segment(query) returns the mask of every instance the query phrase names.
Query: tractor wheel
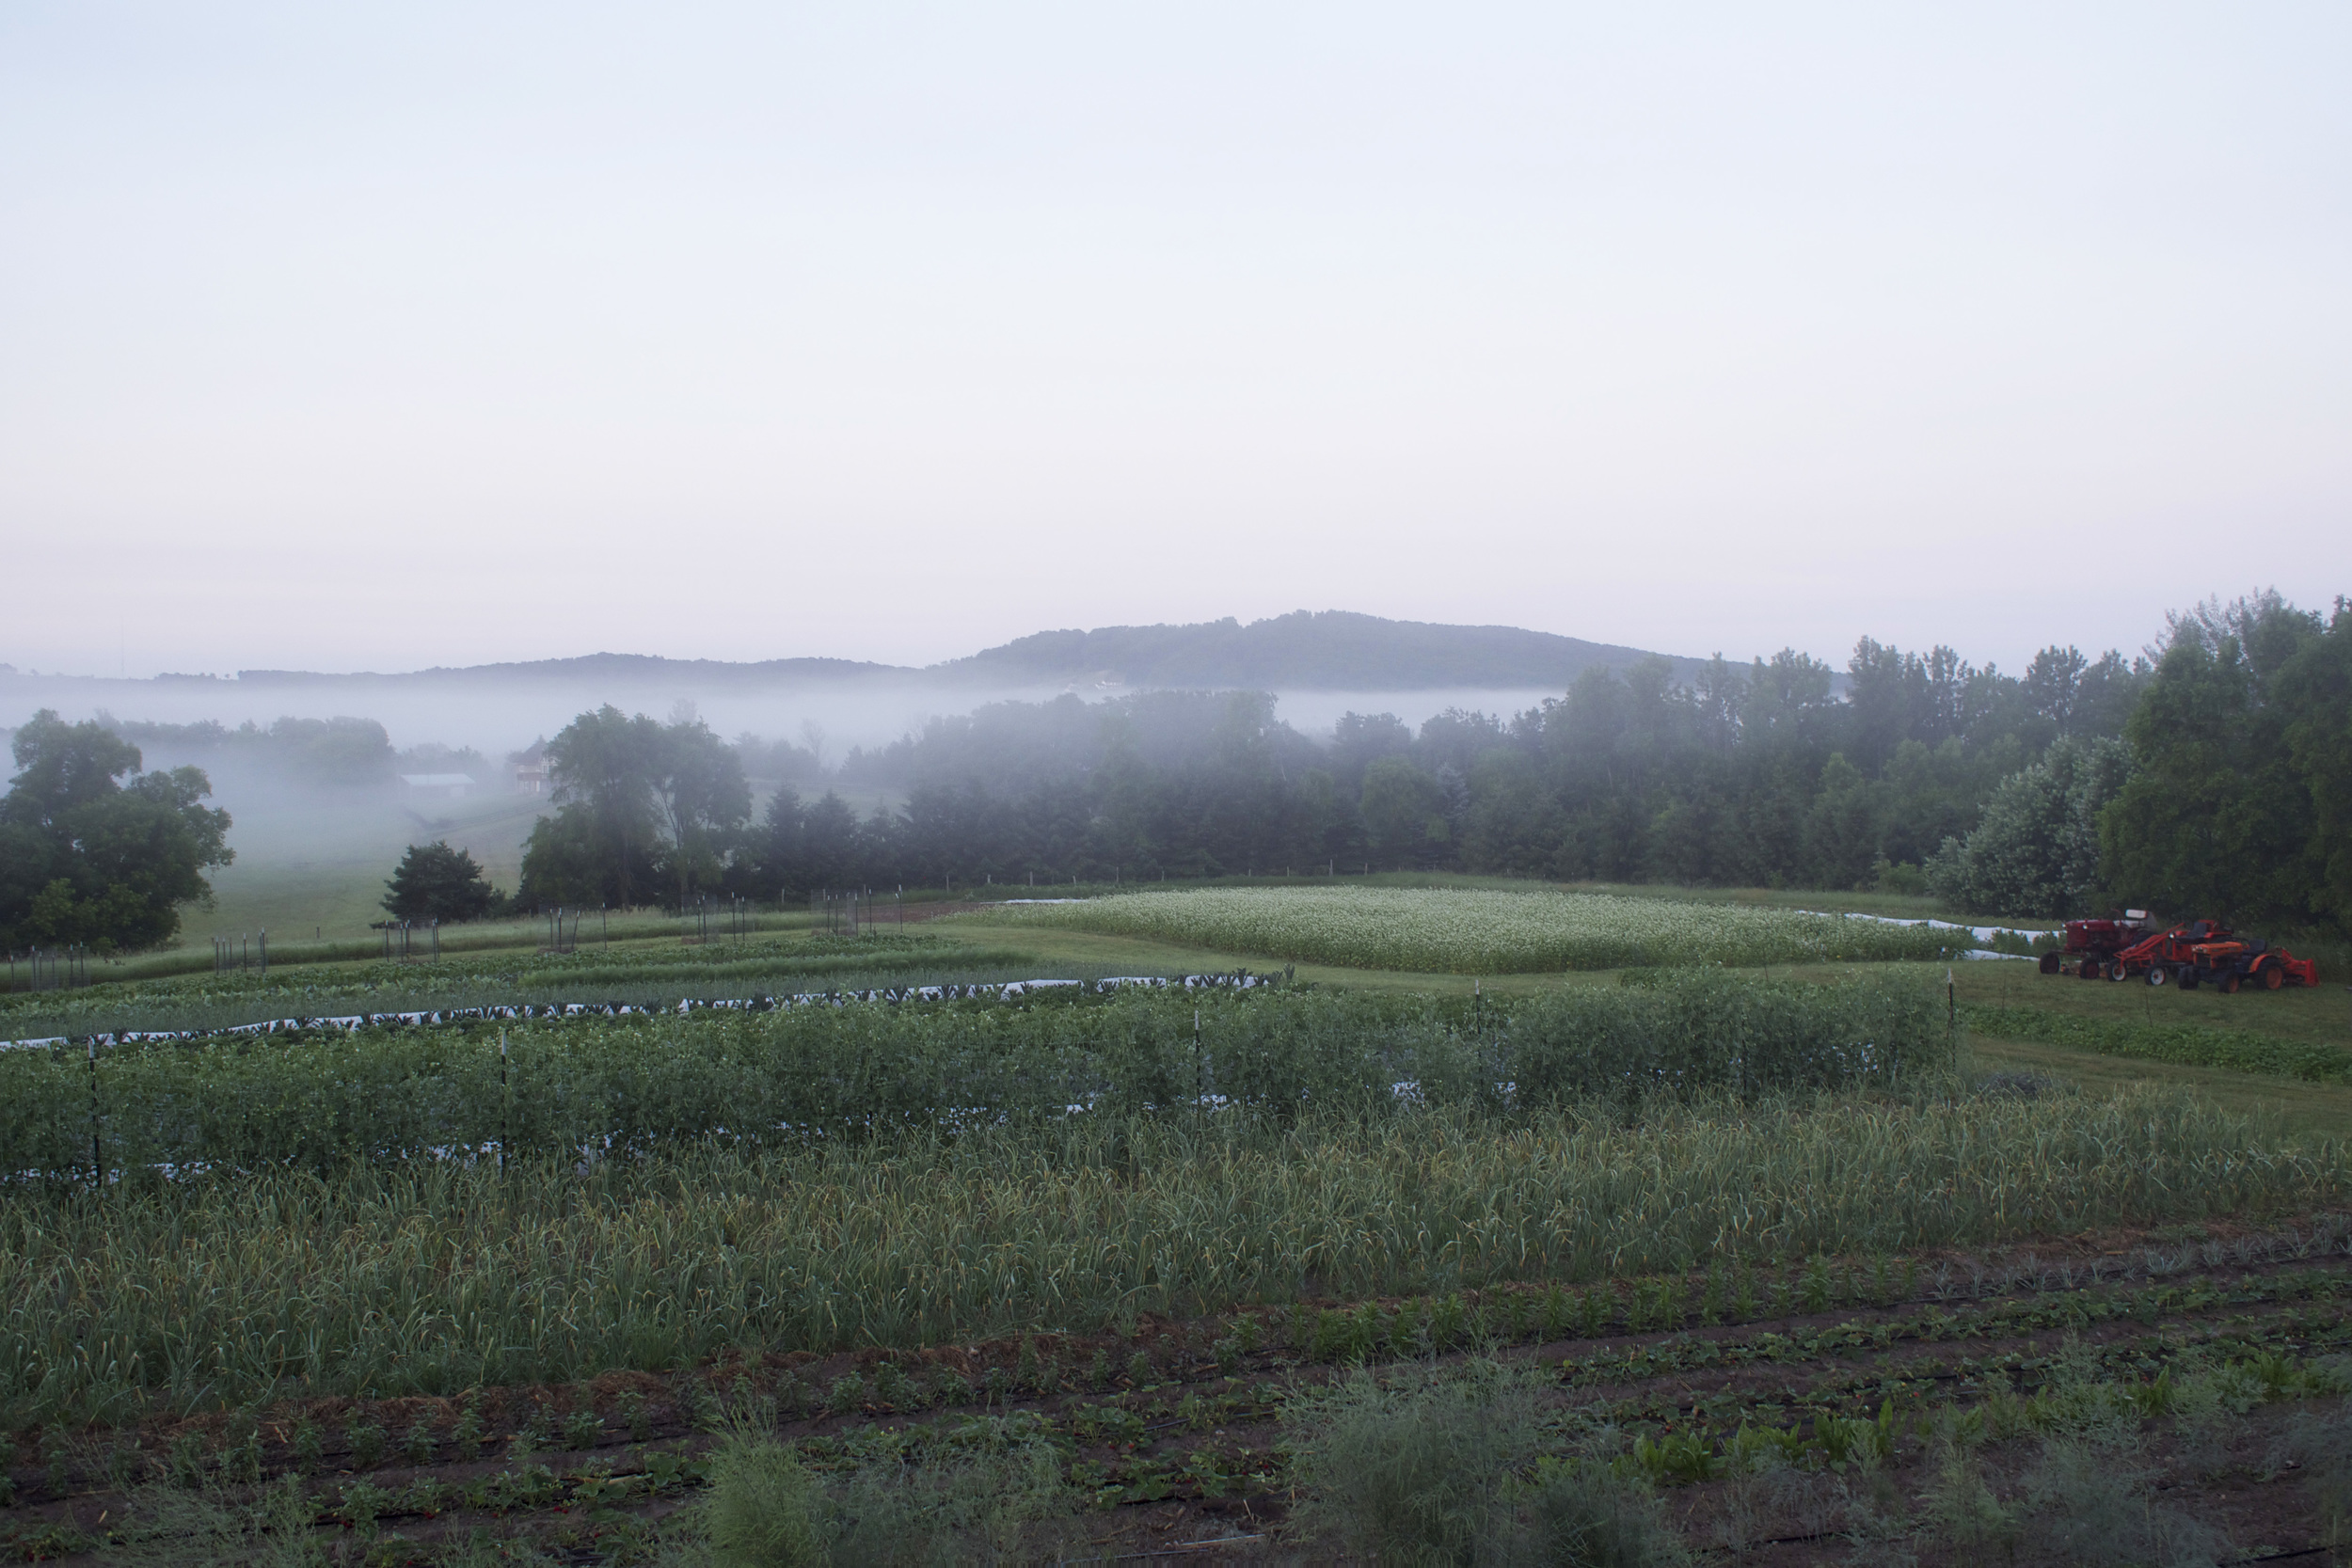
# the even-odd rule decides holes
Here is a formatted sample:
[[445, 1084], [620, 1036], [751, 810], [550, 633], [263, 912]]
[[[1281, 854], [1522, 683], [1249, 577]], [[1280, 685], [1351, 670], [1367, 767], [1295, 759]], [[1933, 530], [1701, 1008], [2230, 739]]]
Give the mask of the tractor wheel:
[[2280, 965], [2272, 964], [2265, 967], [2262, 973], [2262, 979], [2265, 989], [2274, 990], [2280, 989], [2283, 982], [2283, 971]]
[[2122, 982], [2130, 977], [2128, 968], [2121, 960], [2110, 963], [2106, 970], [2106, 978], [2114, 982]]
[[2200, 982], [2199, 974], [2193, 967], [2186, 965], [2182, 965], [2176, 977], [2179, 988], [2184, 990], [2196, 990]]
[[2078, 974], [2079, 978], [2087, 980], [2097, 980], [2101, 974], [2101, 965], [2099, 959], [2087, 958], [2081, 963]]
[[2240, 988], [2240, 977], [2233, 973], [2224, 976], [2219, 983], [2225, 994], [2234, 994]]
[[2061, 968], [2059, 955], [2053, 953], [2046, 953], [2041, 956], [2039, 962], [2039, 972], [2043, 974], [2053, 974], [2058, 973]]
[[2153, 963], [2146, 973], [2147, 984], [2153, 987], [2161, 987], [2165, 984], [2167, 972], [2162, 963]]

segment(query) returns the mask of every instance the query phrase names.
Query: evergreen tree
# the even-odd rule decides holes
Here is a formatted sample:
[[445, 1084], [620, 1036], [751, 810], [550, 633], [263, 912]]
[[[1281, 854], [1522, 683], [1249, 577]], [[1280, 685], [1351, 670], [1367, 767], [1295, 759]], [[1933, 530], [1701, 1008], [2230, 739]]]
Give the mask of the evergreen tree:
[[389, 882], [381, 906], [396, 919], [453, 923], [475, 919], [496, 912], [503, 902], [469, 852], [438, 840], [431, 844], [409, 847]]

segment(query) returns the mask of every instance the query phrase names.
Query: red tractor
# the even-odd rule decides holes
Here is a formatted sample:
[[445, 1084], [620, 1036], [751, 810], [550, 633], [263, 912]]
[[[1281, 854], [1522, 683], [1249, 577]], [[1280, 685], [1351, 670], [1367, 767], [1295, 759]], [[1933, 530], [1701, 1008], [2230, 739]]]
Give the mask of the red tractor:
[[2191, 945], [2191, 963], [2179, 972], [2179, 982], [2185, 990], [2204, 983], [2216, 984], [2227, 993], [2234, 993], [2243, 985], [2256, 985], [2275, 990], [2289, 983], [2316, 988], [2318, 981], [2315, 961], [2297, 958], [2281, 949], [2274, 949], [2262, 940], [2219, 932], [2213, 939]]
[[[2314, 988], [2318, 983], [2316, 964], [2274, 948], [2260, 939], [2242, 936], [2211, 920], [2198, 920], [2141, 937], [2137, 941], [2095, 958], [2087, 956], [2082, 962], [2086, 978], [2100, 974], [2118, 982], [2138, 974], [2153, 987], [2172, 981], [2185, 990], [2211, 983], [2231, 993], [2249, 984], [2275, 990], [2289, 983]], [[2070, 948], [2074, 925], [2100, 926], [2114, 923], [2082, 922], [2068, 927]]]
[[2071, 974], [2083, 979], [2096, 979], [2106, 975], [2122, 977], [2114, 968], [2121, 954], [2143, 942], [2153, 928], [2145, 911], [2126, 911], [2122, 920], [2100, 919], [2069, 921], [2063, 928], [2063, 950], [2044, 953], [2040, 958], [2040, 973]]

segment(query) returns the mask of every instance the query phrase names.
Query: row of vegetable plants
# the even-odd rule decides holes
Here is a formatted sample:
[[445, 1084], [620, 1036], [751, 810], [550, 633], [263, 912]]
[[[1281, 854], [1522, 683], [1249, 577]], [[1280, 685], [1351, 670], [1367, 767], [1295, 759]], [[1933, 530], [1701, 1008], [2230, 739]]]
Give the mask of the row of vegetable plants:
[[526, 1150], [610, 1159], [692, 1142], [765, 1147], [859, 1140], [907, 1129], [951, 1131], [1091, 1111], [1118, 1117], [1244, 1110], [1287, 1119], [1317, 1107], [1379, 1117], [1408, 1105], [1534, 1106], [1722, 1092], [1758, 1094], [1892, 1083], [1948, 1059], [1952, 1043], [1935, 997], [1917, 984], [1861, 980], [1822, 986], [1693, 972], [1647, 986], [1571, 988], [1502, 1005], [1322, 992], [1037, 994], [1008, 1002], [874, 1003], [361, 1030], [316, 1030], [180, 1041], [90, 1042], [0, 1053], [0, 1183], [121, 1182], [199, 1170], [330, 1169], [352, 1162], [497, 1158]]
[[[610, 1511], [703, 1488], [712, 1473], [691, 1433], [826, 1420], [788, 1443], [812, 1474], [847, 1479], [1019, 1451], [1045, 1469], [1066, 1508], [1282, 1491], [1303, 1429], [1270, 1446], [1258, 1433], [1317, 1402], [1288, 1362], [1371, 1363], [1384, 1378], [1425, 1381], [1431, 1357], [1575, 1335], [1577, 1312], [1512, 1308], [1509, 1291], [1422, 1302], [1426, 1318], [1453, 1317], [1458, 1332], [1440, 1343], [1418, 1336], [1359, 1354], [1322, 1354], [1325, 1316], [1240, 1314], [1204, 1355], [1215, 1323], [1186, 1324], [1184, 1343], [1120, 1367], [1097, 1350], [1090, 1369], [1029, 1339], [978, 1379], [946, 1362], [882, 1360], [822, 1386], [792, 1374], [683, 1373], [648, 1398], [633, 1386], [605, 1402], [493, 1402], [477, 1391], [397, 1431], [355, 1408], [347, 1433], [244, 1412], [151, 1453], [118, 1445], [103, 1471], [81, 1476], [56, 1464], [44, 1497], [151, 1477], [180, 1487], [275, 1483], [304, 1522], [363, 1533], [455, 1512], [526, 1519], [569, 1515], [625, 1526]], [[1553, 1449], [1652, 1486], [1699, 1486], [1764, 1470], [1868, 1473], [1944, 1449], [2049, 1436], [2209, 1424], [2280, 1401], [2333, 1400], [2347, 1389], [2341, 1233], [2332, 1231], [2265, 1254], [2327, 1261], [2318, 1266], [2145, 1286], [2088, 1287], [1962, 1309], [1615, 1346], [1580, 1346], [1542, 1367], [1563, 1402], [1549, 1423]], [[1764, 1294], [1789, 1304], [1833, 1276], [1858, 1299], [1931, 1272], [1912, 1258], [1775, 1268]], [[506, 1465], [459, 1476], [376, 1477], [380, 1465], [469, 1461], [504, 1447]], [[1758, 1365], [1788, 1369], [1792, 1381], [1694, 1390], [1691, 1372]], [[98, 1544], [65, 1527], [8, 1526], [18, 1545], [63, 1550]], [[2135, 1333], [2091, 1340], [2033, 1338], [2038, 1332], [2106, 1323], [2144, 1324]], [[1983, 1351], [1888, 1361], [1885, 1351], [1909, 1339]], [[1629, 1307], [1648, 1287], [1622, 1279], [1585, 1293]]]
[[1938, 1086], [1917, 1093], [1489, 1113], [1470, 1106], [1296, 1117], [1092, 1117], [981, 1128], [952, 1137], [929, 1129], [782, 1149], [691, 1145], [632, 1160], [420, 1161], [20, 1194], [0, 1207], [0, 1298], [12, 1304], [0, 1348], [0, 1420], [127, 1419], [287, 1393], [427, 1394], [680, 1368], [755, 1346], [763, 1354], [946, 1344], [1013, 1333], [1116, 1331], [1147, 1312], [1187, 1317], [1249, 1304], [1581, 1282], [1719, 1263], [1737, 1304], [1740, 1260], [1904, 1249], [2339, 1202], [2345, 1180], [2340, 1150], [2272, 1143], [2208, 1102], [2154, 1091], [2111, 1098], [1951, 1098]]
[[273, 1016], [397, 1011], [609, 996], [625, 987], [632, 996], [743, 996], [758, 990], [808, 990], [809, 983], [859, 988], [915, 974], [940, 978], [1020, 978], [1037, 974], [1038, 958], [1018, 947], [882, 932], [844, 940], [818, 933], [804, 937], [706, 946], [645, 945], [554, 955], [500, 952], [451, 955], [438, 963], [377, 962], [282, 966], [265, 974], [249, 972], [103, 984], [83, 991], [24, 993], [0, 998], [0, 1040], [227, 1026]]

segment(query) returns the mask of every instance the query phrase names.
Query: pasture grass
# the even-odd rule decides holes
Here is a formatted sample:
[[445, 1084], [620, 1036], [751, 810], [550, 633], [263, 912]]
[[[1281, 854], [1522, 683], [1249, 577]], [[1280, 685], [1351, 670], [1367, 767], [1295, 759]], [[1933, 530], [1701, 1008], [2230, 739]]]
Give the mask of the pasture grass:
[[2320, 987], [2287, 987], [2276, 991], [2245, 989], [2233, 996], [2210, 986], [2185, 992], [2170, 985], [2153, 989], [2137, 980], [2116, 982], [2041, 974], [2033, 963], [2020, 960], [1971, 961], [1951, 966], [1959, 1002], [1984, 1007], [2021, 1007], [2095, 1020], [2259, 1033], [2296, 1042], [2352, 1050], [2352, 1001], [2343, 983], [2352, 976], [2322, 968]]
[[280, 796], [245, 792], [224, 778], [220, 800], [234, 818], [229, 841], [238, 859], [211, 876], [215, 907], [183, 911], [183, 941], [264, 928], [289, 936], [365, 937], [369, 922], [382, 918], [384, 885], [408, 846], [442, 839], [473, 854], [495, 884], [511, 892], [516, 887], [523, 844], [547, 800], [493, 790], [462, 800], [409, 801], [389, 794]]

